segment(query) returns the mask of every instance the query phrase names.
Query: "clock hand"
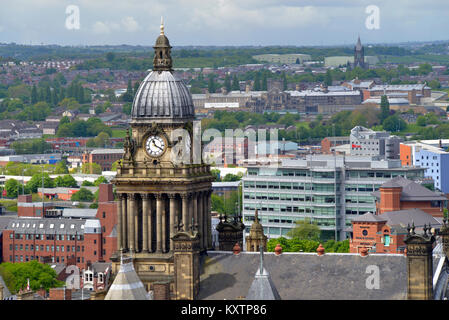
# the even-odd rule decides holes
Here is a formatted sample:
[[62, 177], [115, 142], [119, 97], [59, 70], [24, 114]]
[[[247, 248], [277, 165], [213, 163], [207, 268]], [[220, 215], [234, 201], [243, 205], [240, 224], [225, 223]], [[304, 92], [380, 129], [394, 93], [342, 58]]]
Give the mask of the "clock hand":
[[156, 144], [154, 140], [152, 140], [153, 145], [159, 149], [162, 150], [164, 150]]

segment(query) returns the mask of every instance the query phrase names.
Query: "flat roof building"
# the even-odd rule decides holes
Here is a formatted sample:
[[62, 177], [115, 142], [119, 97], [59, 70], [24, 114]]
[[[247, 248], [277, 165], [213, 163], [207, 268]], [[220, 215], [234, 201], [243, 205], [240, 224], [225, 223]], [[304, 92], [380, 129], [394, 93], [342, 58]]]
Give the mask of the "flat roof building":
[[248, 230], [254, 218], [254, 211], [258, 208], [260, 221], [264, 227], [265, 234], [270, 238], [275, 238], [286, 235], [295, 225], [295, 221], [308, 218], [317, 223], [326, 238], [341, 240], [347, 238], [351, 229], [351, 222], [354, 217], [376, 210], [375, 198], [371, 193], [377, 190], [383, 183], [396, 176], [403, 176], [412, 180], [421, 180], [424, 176], [424, 169], [415, 167], [402, 167], [400, 160], [388, 160], [357, 156], [352, 157], [325, 155], [308, 155], [301, 159], [285, 159], [274, 165], [255, 165], [249, 164], [247, 175], [243, 177], [243, 220]]

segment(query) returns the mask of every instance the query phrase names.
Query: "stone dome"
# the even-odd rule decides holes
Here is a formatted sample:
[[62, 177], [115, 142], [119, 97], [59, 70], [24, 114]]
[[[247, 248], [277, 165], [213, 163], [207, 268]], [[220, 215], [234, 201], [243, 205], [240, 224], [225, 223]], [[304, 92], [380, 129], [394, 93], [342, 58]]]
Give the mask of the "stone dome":
[[169, 39], [163, 34], [161, 34], [156, 40], [155, 47], [170, 47]]
[[137, 93], [134, 98], [132, 109], [132, 119], [148, 119], [152, 118], [161, 119], [190, 119], [194, 118], [194, 108], [191, 94], [182, 80], [169, 71], [151, 71], [139, 86]]

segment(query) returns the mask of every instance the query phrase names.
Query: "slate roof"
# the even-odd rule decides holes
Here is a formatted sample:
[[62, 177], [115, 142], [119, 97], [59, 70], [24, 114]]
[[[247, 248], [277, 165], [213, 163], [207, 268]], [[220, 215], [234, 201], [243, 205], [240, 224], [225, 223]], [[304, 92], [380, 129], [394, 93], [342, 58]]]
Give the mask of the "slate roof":
[[6, 298], [10, 297], [11, 295], [11, 294], [4, 281], [1, 275], [0, 276], [0, 283], [3, 287], [3, 297]]
[[[16, 233], [23, 234], [58, 234], [81, 235], [92, 231], [85, 230], [86, 222], [88, 227], [90, 223], [94, 223], [99, 226], [100, 224], [98, 220], [94, 219], [87, 219], [89, 220], [81, 219], [51, 218], [33, 218], [24, 217], [13, 219], [9, 222], [7, 229], [12, 230]], [[101, 232], [100, 226], [99, 229], [95, 233]]]
[[264, 256], [263, 249], [261, 246], [259, 256], [260, 262], [260, 266], [257, 271], [255, 277], [253, 281], [246, 297], [247, 300], [280, 300], [281, 298], [272, 280], [270, 275], [264, 267], [263, 264], [263, 258]]
[[[402, 191], [400, 201], [419, 201], [448, 200], [447, 198], [437, 193], [430, 190], [415, 182], [402, 177], [403, 176], [398, 176], [381, 185], [380, 188], [402, 187]], [[380, 191], [376, 191], [371, 194], [380, 199]]]
[[[284, 253], [277, 257], [274, 253], [264, 253], [264, 267], [268, 271], [279, 294], [283, 300], [321, 299], [332, 300], [365, 300], [376, 299], [383, 300], [406, 299], [407, 286], [406, 267], [406, 256], [397, 254], [372, 254], [362, 258], [359, 254], [341, 253], [330, 253], [320, 256], [314, 253]], [[240, 299], [246, 297], [254, 278], [254, 272], [260, 264], [259, 253], [243, 252], [236, 256], [231, 252], [217, 251], [208, 252], [208, 256], [202, 256], [202, 268], [201, 272], [199, 299]], [[379, 289], [368, 289], [366, 285], [368, 277], [372, 274], [370, 265], [379, 267], [380, 283]]]
[[386, 217], [383, 216], [385, 215], [376, 215], [372, 213], [369, 212], [362, 215], [356, 217], [351, 221], [358, 222], [382, 222], [387, 221]]
[[122, 258], [120, 269], [114, 281], [106, 295], [105, 300], [149, 300], [149, 296], [145, 289], [145, 287], [138, 276], [134, 268], [132, 260], [129, 258]]
[[432, 227], [440, 227], [441, 223], [431, 215], [427, 213], [420, 209], [415, 208], [411, 209], [403, 210], [387, 212], [380, 215], [380, 217], [387, 220], [388, 225], [393, 226], [397, 226], [406, 227], [413, 222], [416, 228], [424, 227], [424, 224], [428, 225], [430, 223]]

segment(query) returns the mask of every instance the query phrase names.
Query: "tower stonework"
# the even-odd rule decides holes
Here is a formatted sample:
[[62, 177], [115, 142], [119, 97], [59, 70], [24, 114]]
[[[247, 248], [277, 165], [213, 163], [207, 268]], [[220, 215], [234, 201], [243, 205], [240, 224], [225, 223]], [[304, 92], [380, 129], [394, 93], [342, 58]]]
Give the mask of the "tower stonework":
[[241, 217], [235, 216], [234, 217], [233, 221], [228, 221], [228, 217], [226, 216], [220, 216], [220, 221], [216, 228], [218, 232], [219, 244], [219, 251], [233, 251], [233, 248], [237, 242], [242, 249], [243, 245], [243, 234], [245, 227], [241, 220]]
[[246, 238], [246, 251], [253, 252], [259, 252], [262, 247], [265, 252], [267, 248], [267, 236], [264, 234], [263, 227], [260, 223], [258, 216], [258, 212], [256, 208], [255, 215], [255, 220], [251, 226], [249, 234]]
[[179, 232], [173, 237], [174, 247], [174, 296], [176, 300], [194, 300], [198, 296], [200, 279], [200, 263], [199, 259], [200, 245], [200, 238], [197, 232], [189, 233], [191, 232]]
[[412, 300], [429, 300], [433, 299], [433, 263], [432, 256], [433, 244], [435, 241], [435, 237], [430, 232], [430, 228], [424, 227], [424, 234], [416, 234], [414, 231], [415, 227], [413, 226], [408, 228], [408, 234], [404, 241], [407, 245], [407, 299]]
[[360, 38], [359, 36], [355, 47], [354, 48], [354, 67], [366, 68], [364, 50], [364, 48], [361, 43]]
[[154, 47], [153, 71], [141, 82], [133, 101], [131, 127], [125, 139], [123, 159], [119, 163], [116, 176], [112, 182], [115, 186], [118, 200], [117, 213], [117, 252], [111, 259], [113, 263], [113, 272], [117, 272], [120, 265], [120, 249], [132, 256], [136, 272], [148, 290], [153, 290], [153, 284], [170, 283], [170, 294], [174, 293], [174, 237], [177, 232], [189, 232], [195, 229], [197, 234], [199, 252], [211, 249], [211, 204], [210, 200], [213, 178], [210, 172], [210, 166], [202, 161], [201, 143], [194, 139], [196, 133], [193, 121], [195, 117], [192, 97], [184, 82], [173, 73], [170, 43], [161, 24], [161, 32]]

